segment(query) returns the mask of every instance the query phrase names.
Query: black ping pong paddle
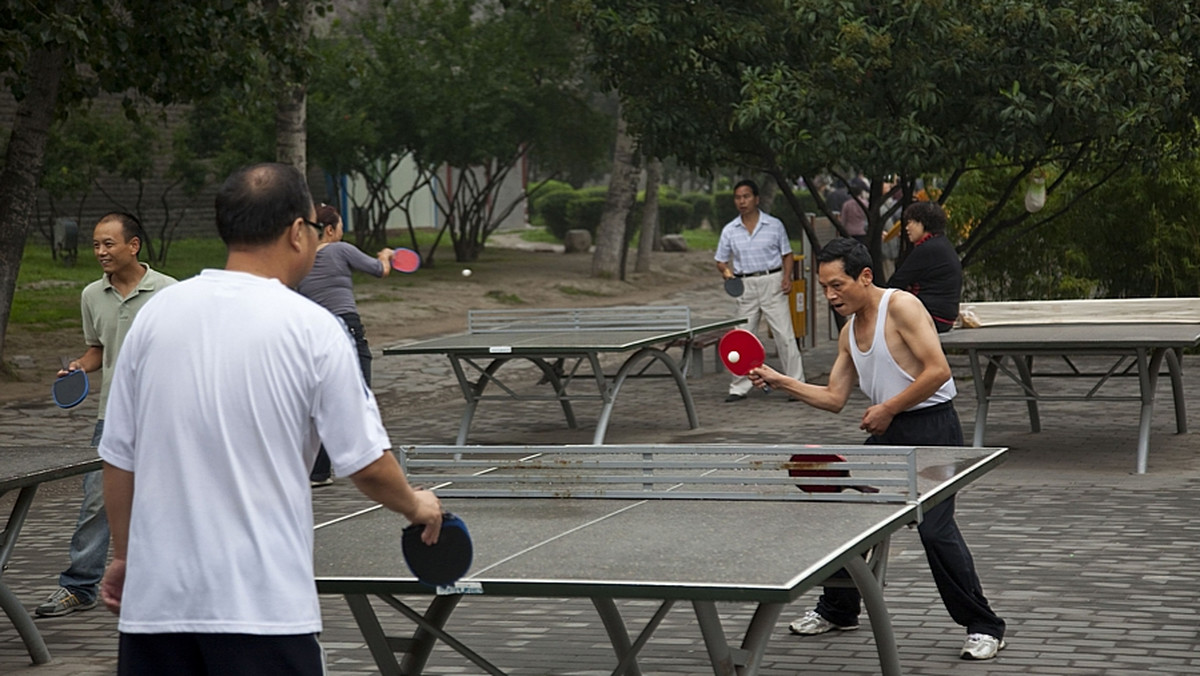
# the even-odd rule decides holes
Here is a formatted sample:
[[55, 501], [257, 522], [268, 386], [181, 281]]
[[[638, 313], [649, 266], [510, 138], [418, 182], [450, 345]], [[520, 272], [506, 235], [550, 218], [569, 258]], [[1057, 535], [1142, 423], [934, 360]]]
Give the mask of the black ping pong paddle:
[[727, 294], [732, 297], [740, 297], [744, 292], [744, 284], [742, 279], [738, 277], [730, 277], [724, 281], [724, 289]]
[[[806, 467], [794, 467], [787, 470], [790, 477], [824, 477], [841, 478], [850, 476], [849, 470], [843, 469]], [[791, 456], [790, 462], [822, 465], [842, 462], [846, 462], [846, 458], [839, 454], [797, 454]], [[848, 487], [839, 485], [806, 485], [796, 484], [801, 490], [810, 493], [828, 493], [841, 492]], [[878, 493], [879, 489], [874, 487], [862, 485], [849, 487], [864, 493]]]
[[401, 247], [394, 249], [391, 259], [392, 269], [405, 273], [411, 273], [416, 271], [421, 266], [421, 258], [418, 252], [411, 249]]
[[82, 369], [76, 369], [63, 376], [56, 379], [52, 386], [52, 397], [56, 405], [64, 409], [71, 408], [81, 403], [87, 396], [89, 389], [89, 384], [86, 372]]
[[404, 527], [402, 534], [402, 548], [406, 563], [418, 581], [433, 587], [455, 584], [470, 569], [473, 556], [473, 545], [465, 523], [458, 517], [450, 513], [444, 513], [441, 530], [436, 545], [427, 545], [420, 539], [425, 527], [422, 523]]

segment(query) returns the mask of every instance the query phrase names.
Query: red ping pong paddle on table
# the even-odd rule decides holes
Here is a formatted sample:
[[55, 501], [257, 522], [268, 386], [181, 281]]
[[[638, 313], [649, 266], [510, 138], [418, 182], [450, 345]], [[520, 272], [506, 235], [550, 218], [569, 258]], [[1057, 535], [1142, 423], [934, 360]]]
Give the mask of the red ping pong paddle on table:
[[458, 517], [450, 513], [444, 513], [440, 533], [436, 545], [426, 545], [421, 539], [425, 524], [413, 524], [404, 528], [402, 534], [402, 548], [406, 563], [419, 582], [434, 587], [454, 584], [469, 570], [473, 556], [473, 545], [465, 523]]
[[401, 247], [394, 249], [391, 259], [392, 268], [400, 272], [407, 273], [415, 272], [421, 266], [421, 258], [418, 252], [411, 249]]
[[[763, 365], [765, 361], [765, 348], [756, 335], [746, 329], [733, 329], [724, 335], [718, 343], [718, 353], [725, 367], [734, 375], [745, 376], [753, 369]], [[763, 387], [764, 391], [770, 392], [770, 387]]]
[[[808, 467], [800, 468], [794, 467], [787, 470], [790, 477], [834, 477], [841, 478], [850, 476], [849, 470], [843, 469]], [[838, 454], [797, 454], [791, 456], [790, 462], [823, 465], [841, 462], [846, 462], [846, 458]], [[796, 484], [801, 490], [810, 493], [825, 493], [842, 492], [847, 486], [835, 485], [806, 485]], [[880, 489], [870, 486], [862, 485], [849, 487], [864, 493], [878, 493]]]

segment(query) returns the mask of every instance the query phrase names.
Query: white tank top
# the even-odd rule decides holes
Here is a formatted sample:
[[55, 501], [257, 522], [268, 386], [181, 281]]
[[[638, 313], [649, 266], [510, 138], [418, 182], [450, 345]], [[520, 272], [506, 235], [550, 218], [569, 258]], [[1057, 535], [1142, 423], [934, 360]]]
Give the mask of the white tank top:
[[[849, 338], [851, 354], [858, 374], [860, 387], [873, 404], [882, 403], [897, 395], [915, 381], [915, 377], [907, 373], [896, 363], [887, 346], [885, 335], [885, 327], [890, 297], [896, 289], [886, 289], [878, 309], [871, 345], [867, 351], [860, 350], [855, 339], [854, 324], [857, 317], [852, 315], [849, 321]], [[907, 410], [917, 410], [952, 400], [958, 393], [952, 376], [929, 398]]]

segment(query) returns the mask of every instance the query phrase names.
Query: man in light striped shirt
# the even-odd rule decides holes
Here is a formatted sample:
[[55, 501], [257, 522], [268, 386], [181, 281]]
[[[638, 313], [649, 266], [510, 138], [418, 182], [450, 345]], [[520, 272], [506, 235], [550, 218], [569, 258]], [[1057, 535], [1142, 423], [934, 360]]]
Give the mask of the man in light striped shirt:
[[[740, 216], [723, 227], [715, 256], [717, 269], [725, 279], [736, 277], [743, 278], [744, 292], [737, 299], [737, 315], [746, 318], [748, 330], [755, 331], [761, 319], [765, 319], [774, 338], [778, 354], [782, 361], [782, 372], [799, 381], [804, 382], [802, 357], [795, 339], [788, 299], [792, 281], [793, 257], [789, 240], [782, 221], [759, 210], [759, 188], [753, 180], [743, 180], [735, 185], [734, 200]], [[726, 403], [744, 400], [752, 387], [747, 376], [735, 376], [730, 385]]]

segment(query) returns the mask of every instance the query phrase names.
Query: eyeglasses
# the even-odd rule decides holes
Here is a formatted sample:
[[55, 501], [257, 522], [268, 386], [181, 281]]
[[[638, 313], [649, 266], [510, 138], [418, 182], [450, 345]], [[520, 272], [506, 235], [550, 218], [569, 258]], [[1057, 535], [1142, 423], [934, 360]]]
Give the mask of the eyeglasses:
[[318, 222], [311, 221], [305, 218], [301, 219], [307, 224], [317, 229], [318, 234], [322, 234], [326, 226]]

